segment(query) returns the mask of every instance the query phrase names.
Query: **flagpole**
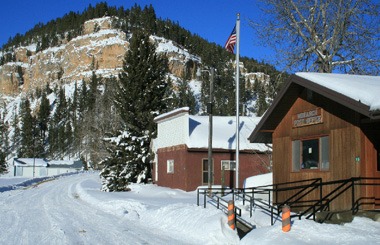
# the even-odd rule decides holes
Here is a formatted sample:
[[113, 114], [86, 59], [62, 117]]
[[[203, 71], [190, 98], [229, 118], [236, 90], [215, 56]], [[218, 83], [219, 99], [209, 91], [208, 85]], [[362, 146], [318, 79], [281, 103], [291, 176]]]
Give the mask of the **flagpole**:
[[239, 83], [239, 63], [240, 43], [240, 15], [238, 12], [237, 16], [236, 27], [236, 79], [235, 77], [236, 85], [235, 83], [236, 89], [236, 184], [236, 188], [239, 188], [239, 137], [239, 123], [240, 125], [239, 118]]

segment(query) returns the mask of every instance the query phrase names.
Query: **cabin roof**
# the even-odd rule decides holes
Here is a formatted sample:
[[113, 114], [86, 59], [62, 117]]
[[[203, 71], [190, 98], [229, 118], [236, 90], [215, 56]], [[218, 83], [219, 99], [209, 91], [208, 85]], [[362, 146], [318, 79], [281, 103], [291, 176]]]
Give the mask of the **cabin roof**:
[[298, 97], [305, 89], [321, 95], [350, 109], [361, 114], [367, 119], [371, 121], [376, 121], [380, 120], [380, 76], [349, 75], [345, 74], [316, 73], [299, 72], [291, 76], [266, 112], [249, 137], [249, 142], [262, 143], [272, 143], [272, 133]]

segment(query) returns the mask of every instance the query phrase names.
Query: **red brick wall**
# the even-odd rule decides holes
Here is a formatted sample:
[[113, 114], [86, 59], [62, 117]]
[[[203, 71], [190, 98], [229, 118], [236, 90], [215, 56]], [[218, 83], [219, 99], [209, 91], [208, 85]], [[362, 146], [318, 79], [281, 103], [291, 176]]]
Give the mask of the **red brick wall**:
[[[197, 187], [203, 185], [202, 180], [202, 160], [208, 158], [207, 149], [202, 149], [198, 151], [192, 150], [189, 152], [184, 144], [179, 146], [163, 148], [158, 150], [158, 180], [156, 184], [167, 187], [181, 189], [187, 191], [191, 191], [196, 190]], [[245, 153], [241, 152], [240, 156], [239, 187], [243, 187], [244, 180], [248, 177], [269, 172], [268, 171], [267, 166], [269, 166], [269, 157], [265, 154]], [[214, 151], [213, 156], [214, 166], [213, 170], [214, 176], [214, 185], [221, 185], [221, 177], [222, 173], [221, 168], [221, 160], [235, 160], [235, 151], [228, 152]], [[225, 171], [225, 185], [231, 187], [235, 186], [235, 182], [236, 171]], [[167, 160], [172, 159], [174, 160], [174, 173], [167, 173]], [[151, 172], [155, 173], [155, 169]]]

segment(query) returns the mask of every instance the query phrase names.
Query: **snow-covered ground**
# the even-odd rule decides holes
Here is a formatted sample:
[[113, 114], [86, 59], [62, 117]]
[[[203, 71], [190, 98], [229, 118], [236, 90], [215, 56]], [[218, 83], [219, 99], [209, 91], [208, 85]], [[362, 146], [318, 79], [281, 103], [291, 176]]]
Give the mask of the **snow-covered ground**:
[[[132, 192], [116, 193], [100, 192], [100, 180], [97, 173], [81, 173], [47, 180], [39, 184], [32, 180], [28, 180], [28, 188], [24, 184], [20, 185], [25, 179], [5, 177], [0, 178], [0, 244], [283, 244], [380, 244], [380, 222], [376, 222], [366, 218], [355, 218], [353, 222], [345, 225], [320, 224], [307, 220], [294, 220], [290, 232], [286, 233], [282, 232], [280, 220], [274, 226], [270, 226], [270, 217], [257, 209], [249, 220], [257, 226], [240, 241], [236, 232], [228, 228], [226, 215], [210, 205], [205, 208], [196, 205], [196, 192], [187, 192], [160, 187], [151, 184], [145, 185], [131, 184]], [[270, 182], [271, 175], [265, 175], [249, 181], [256, 184]], [[248, 210], [243, 208], [243, 214], [248, 218]]]

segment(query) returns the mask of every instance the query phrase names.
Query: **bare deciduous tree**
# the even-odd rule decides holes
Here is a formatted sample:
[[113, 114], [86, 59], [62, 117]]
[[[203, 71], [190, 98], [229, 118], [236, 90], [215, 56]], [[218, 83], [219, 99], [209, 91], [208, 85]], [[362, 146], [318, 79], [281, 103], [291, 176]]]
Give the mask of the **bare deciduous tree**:
[[294, 70], [326, 72], [341, 71], [346, 73], [367, 74], [379, 74], [379, 32], [380, 28], [379, 11], [379, 4], [373, 0], [262, 0], [262, 7], [265, 14], [260, 24], [250, 19], [250, 24], [257, 32], [262, 41], [274, 47], [281, 60], [286, 64], [288, 69]]

